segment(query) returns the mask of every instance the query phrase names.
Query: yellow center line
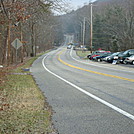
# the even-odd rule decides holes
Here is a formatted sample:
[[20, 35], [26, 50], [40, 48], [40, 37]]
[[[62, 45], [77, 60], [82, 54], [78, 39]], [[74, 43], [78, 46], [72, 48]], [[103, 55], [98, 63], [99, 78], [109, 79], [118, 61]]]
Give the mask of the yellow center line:
[[107, 74], [94, 71], [89, 70], [75, 66], [72, 65], [67, 63], [62, 60], [61, 59], [60, 57], [63, 52], [60, 52], [58, 55], [58, 60], [65, 65], [69, 66], [69, 67], [73, 68], [84, 71], [92, 73], [101, 75], [105, 76], [119, 79], [128, 81], [133, 82], [134, 82], [134, 79], [131, 79], [127, 78], [114, 75]]

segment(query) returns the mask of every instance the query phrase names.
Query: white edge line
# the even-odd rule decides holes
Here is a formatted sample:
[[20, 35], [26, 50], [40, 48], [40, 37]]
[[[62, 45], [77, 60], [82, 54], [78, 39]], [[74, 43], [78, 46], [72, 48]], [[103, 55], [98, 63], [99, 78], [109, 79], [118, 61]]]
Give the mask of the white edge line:
[[44, 63], [45, 63], [45, 59], [46, 59], [48, 55], [47, 55], [43, 58], [42, 63], [42, 64], [45, 70], [49, 72], [51, 74], [55, 76], [63, 81], [67, 83], [78, 90], [92, 98], [100, 102], [105, 105], [118, 112], [119, 113], [120, 113], [125, 116], [133, 120], [134, 120], [134, 116], [131, 114], [113, 105], [108, 102], [107, 102], [104, 100], [103, 100], [100, 98], [88, 92], [83, 89], [68, 81], [56, 74], [52, 72], [46, 67]]
[[[76, 61], [80, 63], [81, 63], [94, 66], [108, 69], [110, 68], [102, 66], [98, 65], [93, 65], [95, 64], [88, 63], [78, 60], [72, 56], [72, 50], [71, 48], [70, 54], [71, 58]], [[133, 71], [121, 70], [120, 71], [124, 72], [134, 73]], [[113, 70], [119, 71], [120, 70], [115, 69], [112, 68], [109, 69]]]

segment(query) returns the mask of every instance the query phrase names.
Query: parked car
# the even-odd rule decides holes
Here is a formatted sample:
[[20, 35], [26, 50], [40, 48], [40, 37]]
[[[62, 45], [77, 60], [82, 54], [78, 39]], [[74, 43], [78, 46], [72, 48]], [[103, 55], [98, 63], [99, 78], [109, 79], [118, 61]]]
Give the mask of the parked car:
[[97, 50], [99, 51], [95, 51], [91, 54], [87, 55], [87, 59], [88, 57], [90, 60], [93, 55], [97, 55], [97, 54], [105, 51], [102, 50]]
[[118, 55], [124, 52], [115, 52], [117, 53], [113, 53], [113, 54], [109, 56], [104, 58], [103, 60], [107, 62], [112, 63], [114, 59], [115, 60], [118, 60]]
[[80, 47], [81, 50], [87, 51], [88, 49], [86, 46], [82, 45]]
[[72, 45], [69, 45], [68, 44], [67, 49], [71, 49]]
[[125, 64], [129, 63], [134, 65], [134, 55], [129, 56], [131, 57], [126, 57], [124, 61], [124, 65]]
[[112, 55], [112, 53], [106, 53], [108, 52], [104, 53], [101, 53], [100, 56], [93, 57], [93, 61], [94, 60], [99, 62], [104, 60], [102, 59], [108, 56]]
[[124, 63], [124, 61], [126, 57], [131, 57], [129, 56], [134, 55], [134, 49], [129, 49], [131, 50], [126, 50], [126, 51], [119, 55], [118, 56], [118, 62], [123, 63]]
[[87, 59], [88, 57], [91, 61], [93, 58], [94, 57], [102, 55], [100, 54], [108, 53], [112, 53], [110, 51], [98, 50], [96, 51], [94, 51], [91, 55], [87, 55]]

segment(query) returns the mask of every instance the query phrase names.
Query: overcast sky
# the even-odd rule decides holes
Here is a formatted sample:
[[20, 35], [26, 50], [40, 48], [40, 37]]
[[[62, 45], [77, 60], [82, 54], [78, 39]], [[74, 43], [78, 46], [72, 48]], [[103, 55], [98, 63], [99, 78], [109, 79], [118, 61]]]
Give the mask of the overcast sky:
[[74, 9], [78, 9], [76, 8], [81, 7], [85, 4], [87, 5], [88, 3], [96, 1], [97, 0], [69, 0], [69, 2], [72, 8], [73, 7]]
[[[84, 6], [85, 5], [87, 5], [92, 2], [96, 1], [98, 0], [65, 0], [65, 1], [67, 5], [67, 10], [70, 11], [75, 10]], [[62, 12], [58, 12], [54, 10], [55, 15], [62, 15], [68, 13], [63, 11]]]

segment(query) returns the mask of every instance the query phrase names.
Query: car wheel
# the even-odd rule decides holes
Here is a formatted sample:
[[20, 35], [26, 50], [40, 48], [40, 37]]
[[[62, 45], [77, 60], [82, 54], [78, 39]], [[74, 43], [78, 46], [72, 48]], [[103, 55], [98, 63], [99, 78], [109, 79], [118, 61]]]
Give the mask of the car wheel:
[[134, 61], [132, 61], [133, 66], [134, 65]]

